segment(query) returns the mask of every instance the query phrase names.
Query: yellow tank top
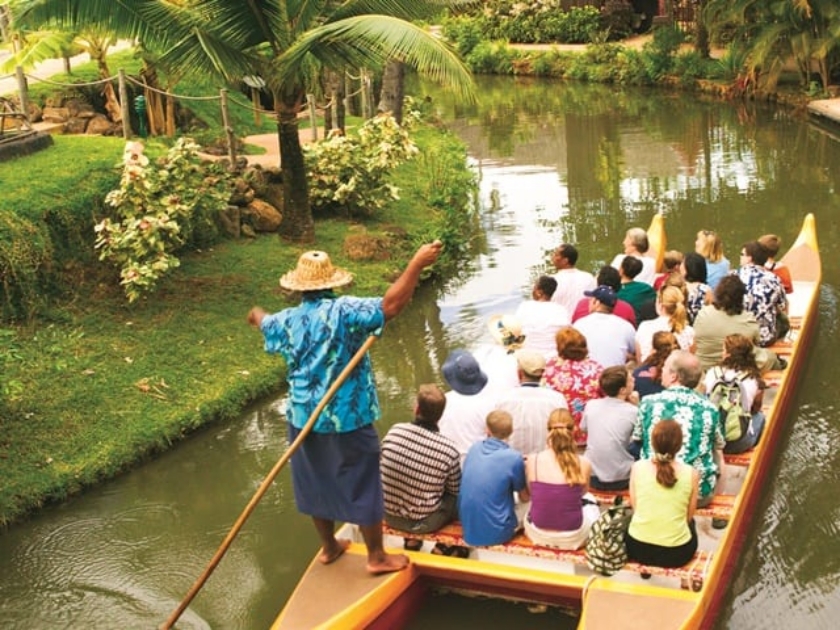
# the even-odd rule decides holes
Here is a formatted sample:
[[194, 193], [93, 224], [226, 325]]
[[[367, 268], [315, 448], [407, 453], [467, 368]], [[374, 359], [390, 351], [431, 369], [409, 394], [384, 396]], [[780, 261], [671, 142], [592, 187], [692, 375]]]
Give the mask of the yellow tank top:
[[682, 463], [678, 463], [676, 484], [670, 489], [656, 482], [656, 468], [650, 461], [638, 467], [634, 472], [634, 512], [629, 528], [629, 534], [638, 541], [667, 547], [675, 547], [684, 544], [690, 540], [691, 536], [687, 521], [687, 513], [692, 487], [692, 468]]

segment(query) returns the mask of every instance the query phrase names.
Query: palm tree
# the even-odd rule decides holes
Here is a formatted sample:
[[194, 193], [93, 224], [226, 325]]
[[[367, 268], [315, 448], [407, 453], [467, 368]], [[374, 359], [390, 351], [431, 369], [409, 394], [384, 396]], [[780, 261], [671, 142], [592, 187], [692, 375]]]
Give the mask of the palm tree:
[[157, 61], [165, 68], [177, 68], [180, 73], [211, 73], [232, 84], [249, 75], [263, 78], [273, 97], [278, 124], [284, 206], [281, 233], [295, 241], [313, 241], [314, 228], [298, 128], [298, 115], [304, 106], [308, 87], [314, 85], [321, 68], [380, 67], [389, 59], [398, 58], [450, 87], [470, 101], [474, 98], [472, 79], [467, 69], [449, 47], [419, 27], [403, 19], [418, 15], [419, 0], [349, 0], [339, 5], [327, 0], [195, 0], [178, 3], [168, 0], [22, 0], [19, 18], [29, 23], [98, 24], [119, 36], [140, 38], [145, 47], [163, 51]]

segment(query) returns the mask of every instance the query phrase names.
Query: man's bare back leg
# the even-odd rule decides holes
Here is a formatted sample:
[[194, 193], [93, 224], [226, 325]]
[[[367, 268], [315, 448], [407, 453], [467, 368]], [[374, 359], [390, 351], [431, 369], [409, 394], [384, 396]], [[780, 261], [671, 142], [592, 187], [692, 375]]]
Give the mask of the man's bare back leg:
[[323, 564], [329, 564], [335, 561], [344, 553], [351, 543], [351, 540], [337, 539], [334, 534], [334, 521], [312, 517], [314, 524], [322, 543], [322, 549], [318, 556], [318, 560]]

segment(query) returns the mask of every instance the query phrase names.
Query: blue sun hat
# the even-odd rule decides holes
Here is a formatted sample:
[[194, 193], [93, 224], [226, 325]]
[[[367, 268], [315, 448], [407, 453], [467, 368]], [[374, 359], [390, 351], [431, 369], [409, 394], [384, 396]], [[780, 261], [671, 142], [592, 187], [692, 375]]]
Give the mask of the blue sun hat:
[[481, 369], [477, 361], [472, 354], [465, 350], [453, 350], [442, 365], [442, 372], [444, 379], [453, 390], [464, 395], [474, 395], [480, 392], [488, 382], [488, 377]]

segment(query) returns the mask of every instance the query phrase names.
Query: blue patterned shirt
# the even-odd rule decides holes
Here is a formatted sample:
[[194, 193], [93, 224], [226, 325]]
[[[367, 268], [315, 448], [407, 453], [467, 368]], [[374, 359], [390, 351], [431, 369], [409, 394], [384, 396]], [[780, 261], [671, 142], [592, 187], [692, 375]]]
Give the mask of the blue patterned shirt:
[[697, 469], [700, 477], [699, 497], [704, 498], [713, 493], [719, 471], [713, 457], [714, 450], [724, 449], [725, 443], [717, 407], [704, 396], [684, 386], [672, 386], [660, 393], [648, 395], [641, 400], [638, 407], [638, 419], [633, 431], [633, 439], [642, 441], [641, 459], [650, 459], [654, 453], [650, 443], [654, 424], [663, 419], [674, 419], [681, 425], [683, 436], [683, 446], [678, 454], [678, 458]]
[[748, 264], [739, 268], [737, 274], [746, 287], [746, 293], [744, 299], [744, 309], [754, 315], [759, 324], [759, 345], [766, 346], [772, 344], [776, 338], [777, 330], [777, 314], [785, 310], [787, 302], [785, 293], [782, 283], [774, 273], [754, 264]]
[[[336, 297], [329, 291], [306, 293], [300, 305], [263, 317], [260, 327], [264, 335], [266, 353], [280, 353], [286, 362], [289, 399], [286, 418], [297, 428], [301, 430], [329, 388], [370, 334], [377, 332], [386, 323], [381, 298]], [[313, 428], [316, 433], [339, 433], [353, 431], [374, 422], [381, 415], [369, 355], [366, 354], [321, 413]]]

